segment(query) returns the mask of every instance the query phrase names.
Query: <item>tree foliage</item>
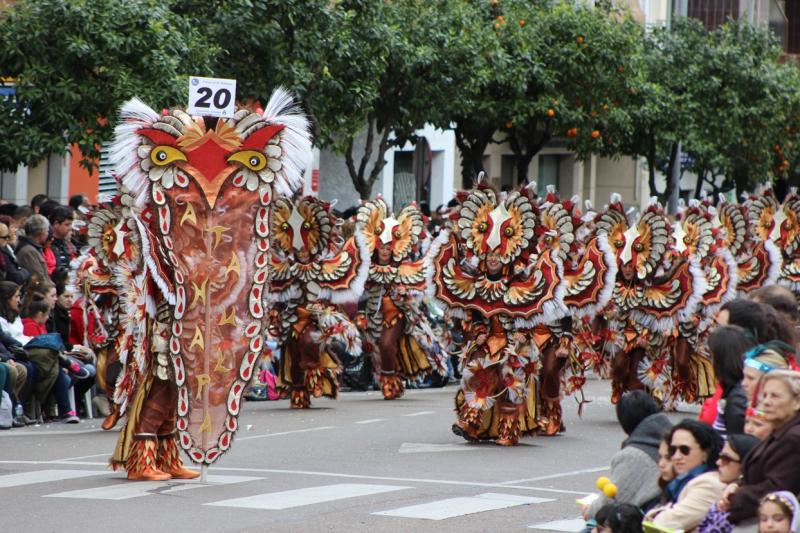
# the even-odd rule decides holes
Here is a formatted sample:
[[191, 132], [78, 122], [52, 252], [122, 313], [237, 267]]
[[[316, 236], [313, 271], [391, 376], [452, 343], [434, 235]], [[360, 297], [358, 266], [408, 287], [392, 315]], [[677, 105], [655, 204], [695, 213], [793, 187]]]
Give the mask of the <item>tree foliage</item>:
[[16, 3], [0, 15], [0, 77], [13, 79], [16, 87], [16, 98], [0, 101], [0, 116], [4, 117], [3, 134], [0, 138], [0, 169], [13, 170], [20, 164], [34, 164], [50, 153], [63, 153], [69, 144], [77, 144], [86, 157], [98, 158], [100, 144], [111, 137], [115, 113], [123, 102], [135, 95], [156, 106], [174, 105], [186, 101], [188, 74], [206, 70], [215, 51], [215, 45], [204, 40], [200, 28], [169, 10], [169, 4], [156, 0], [95, 0], [89, 1], [38, 0]]

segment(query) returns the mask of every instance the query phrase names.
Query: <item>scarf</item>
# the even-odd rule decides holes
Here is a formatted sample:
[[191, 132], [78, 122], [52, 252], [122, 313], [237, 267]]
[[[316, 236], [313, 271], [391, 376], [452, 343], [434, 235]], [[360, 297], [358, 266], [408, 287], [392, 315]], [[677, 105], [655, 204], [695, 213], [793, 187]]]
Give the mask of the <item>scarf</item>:
[[696, 477], [710, 470], [709, 466], [705, 464], [702, 464], [684, 473], [679, 475], [668, 483], [665, 489], [671, 503], [677, 502], [678, 497], [685, 486]]

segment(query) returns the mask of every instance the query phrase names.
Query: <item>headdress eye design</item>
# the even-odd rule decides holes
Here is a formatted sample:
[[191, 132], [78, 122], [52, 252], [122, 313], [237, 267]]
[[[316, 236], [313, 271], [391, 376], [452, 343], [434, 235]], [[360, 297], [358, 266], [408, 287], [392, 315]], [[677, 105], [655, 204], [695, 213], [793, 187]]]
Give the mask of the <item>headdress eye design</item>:
[[509, 237], [513, 236], [514, 232], [513, 228], [511, 226], [507, 226], [504, 230], [504, 232], [505, 236]]
[[643, 244], [640, 243], [636, 243], [634, 246], [634, 250], [638, 253], [642, 252], [644, 249], [644, 248]]
[[614, 241], [615, 248], [623, 249], [625, 244], [623, 240], [619, 239], [618, 239]]
[[312, 229], [311, 228], [311, 226], [309, 222], [304, 222], [303, 225], [303, 229], [308, 230]]
[[171, 146], [165, 145], [160, 145], [153, 148], [150, 153], [150, 158], [153, 164], [157, 166], [165, 166], [178, 161], [186, 161], [187, 159], [185, 155], [179, 150]]
[[393, 236], [395, 237], [393, 238], [400, 239], [402, 237], [402, 233], [399, 231], [394, 231]]
[[487, 232], [488, 228], [488, 224], [485, 222], [481, 222], [480, 224], [479, 222], [478, 228], [477, 228], [479, 232], [483, 233]]
[[288, 231], [290, 227], [288, 223], [285, 222], [281, 224], [281, 229], [284, 231]]
[[255, 150], [244, 150], [234, 154], [228, 158], [229, 162], [235, 162], [239, 163], [252, 171], [257, 172], [263, 170], [267, 165], [267, 159], [264, 154]]

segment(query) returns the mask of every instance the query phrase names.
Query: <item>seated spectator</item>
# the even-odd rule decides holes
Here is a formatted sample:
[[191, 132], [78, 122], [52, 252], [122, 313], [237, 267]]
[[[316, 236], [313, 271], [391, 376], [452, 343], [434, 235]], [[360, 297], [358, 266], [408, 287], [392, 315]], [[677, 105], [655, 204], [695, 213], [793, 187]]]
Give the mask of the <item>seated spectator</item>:
[[763, 376], [758, 405], [764, 416], [775, 428], [771, 435], [754, 448], [744, 460], [742, 482], [728, 486], [720, 502], [719, 509], [730, 511], [730, 521], [737, 525], [749, 520], [755, 521], [760, 500], [768, 493], [778, 490], [788, 490], [793, 493], [800, 493], [800, 471], [797, 467], [800, 447], [800, 373], [786, 370], [775, 370]]
[[2, 266], [4, 273], [4, 279], [16, 283], [22, 287], [26, 284], [30, 276], [27, 270], [21, 267], [17, 259], [13, 249], [17, 242], [15, 228], [10, 222], [9, 218], [5, 217], [5, 221], [0, 216], [0, 260], [2, 260]]
[[708, 344], [713, 360], [713, 366], [716, 378], [722, 389], [722, 394], [720, 400], [717, 404], [717, 415], [714, 421], [713, 426], [724, 440], [728, 433], [740, 433], [744, 432], [745, 414], [749, 403], [746, 391], [742, 386], [743, 374], [743, 361], [745, 353], [755, 344], [747, 335], [745, 330], [738, 326], [720, 326], [713, 331], [708, 340]]
[[[729, 434], [728, 440], [723, 447], [717, 462], [719, 479], [727, 486], [739, 480], [742, 473], [741, 463], [747, 455], [760, 441], [754, 436], [742, 434]], [[720, 510], [716, 501], [704, 519], [698, 527], [698, 533], [728, 533], [733, 529], [733, 525], [728, 521], [728, 513]]]
[[800, 532], [800, 504], [794, 494], [786, 491], [778, 491], [769, 494], [762, 499], [759, 506], [759, 520], [758, 533], [796, 533]]
[[15, 413], [12, 423], [14, 427], [21, 427], [26, 425], [26, 421], [20, 416], [15, 415], [17, 406], [22, 405], [22, 393], [27, 381], [27, 369], [24, 365], [17, 363], [10, 352], [0, 342], [0, 390], [5, 390], [8, 394], [12, 401], [13, 412]]
[[49, 201], [49, 198], [44, 194], [36, 194], [31, 200], [30, 205], [32, 209], [33, 214], [39, 214], [41, 206], [45, 203]]
[[[623, 394], [616, 407], [617, 419], [628, 438], [622, 444], [622, 449], [612, 457], [609, 478], [617, 487], [616, 503], [628, 503], [640, 508], [648, 509], [659, 502], [661, 491], [658, 484], [659, 474], [658, 466], [659, 456], [659, 444], [672, 425], [667, 416], [660, 412], [658, 405], [650, 395], [640, 389]], [[584, 520], [589, 520], [594, 518], [599, 509], [611, 501], [604, 495], [600, 495], [592, 504], [583, 509]]]
[[23, 206], [19, 206], [15, 211], [13, 215], [13, 224], [18, 230], [22, 228], [22, 232], [24, 235], [24, 228], [28, 218], [34, 213], [30, 206], [25, 205]]
[[666, 503], [666, 487], [675, 477], [675, 473], [672, 464], [672, 458], [669, 452], [670, 440], [670, 436], [668, 432], [661, 440], [659, 447], [659, 457], [658, 462], [659, 478], [658, 483], [663, 495], [661, 503]]
[[715, 469], [721, 446], [721, 439], [714, 429], [702, 422], [690, 419], [685, 419], [671, 429], [669, 450], [676, 477], [666, 485], [667, 503], [648, 512], [645, 519], [654, 522], [657, 526], [694, 531], [705, 517], [712, 504], [719, 499], [724, 487]]
[[52, 244], [54, 238], [52, 226], [51, 225], [48, 231], [48, 236], [42, 248], [44, 258], [48, 275], [52, 276], [57, 266], [57, 260], [54, 252], [52, 248]]
[[55, 255], [56, 263], [56, 268], [63, 268], [69, 270], [72, 260], [77, 257], [77, 252], [73, 246], [71, 241], [73, 229], [74, 213], [71, 207], [59, 206], [52, 211], [49, 217], [49, 221], [53, 230], [53, 240], [51, 244], [51, 248]]
[[758, 394], [758, 387], [763, 375], [777, 369], [790, 369], [795, 357], [790, 346], [779, 341], [772, 341], [767, 343], [756, 346], [745, 353], [742, 385], [746, 393], [751, 405], [755, 405]]
[[766, 419], [761, 411], [752, 408], [748, 408], [745, 421], [744, 432], [757, 438], [761, 441], [765, 440], [773, 431], [773, 425], [768, 421]]
[[642, 511], [635, 505], [614, 502], [605, 505], [599, 509], [596, 515], [596, 525], [591, 531], [594, 533], [642, 533]]
[[31, 276], [37, 276], [41, 279], [49, 279], [49, 275], [45, 259], [43, 247], [49, 236], [49, 223], [46, 218], [40, 215], [32, 215], [25, 224], [25, 236], [20, 237], [18, 245], [15, 251], [19, 264], [29, 272]]

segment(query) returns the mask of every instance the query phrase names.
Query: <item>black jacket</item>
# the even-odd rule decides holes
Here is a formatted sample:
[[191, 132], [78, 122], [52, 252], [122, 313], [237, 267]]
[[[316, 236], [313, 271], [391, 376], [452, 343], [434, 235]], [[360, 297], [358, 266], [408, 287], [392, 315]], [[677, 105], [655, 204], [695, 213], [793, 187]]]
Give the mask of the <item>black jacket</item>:
[[21, 267], [13, 251], [7, 244], [6, 246], [0, 247], [0, 252], [2, 252], [3, 268], [5, 272], [5, 280], [13, 282], [21, 286], [25, 285], [30, 277], [30, 273], [25, 268]]
[[71, 319], [69, 309], [65, 309], [56, 303], [46, 324], [47, 331], [50, 333], [58, 333], [61, 337], [67, 350], [71, 350], [72, 346], [69, 342], [70, 325]]
[[70, 269], [70, 263], [75, 255], [75, 250], [71, 242], [64, 239], [53, 239], [51, 246], [50, 246], [56, 258], [56, 268], [62, 267], [60, 268]]
[[745, 414], [749, 403], [747, 397], [746, 392], [740, 383], [736, 383], [727, 393], [724, 398], [725, 404], [723, 411], [723, 418], [725, 425], [725, 431], [727, 435], [744, 433]]

